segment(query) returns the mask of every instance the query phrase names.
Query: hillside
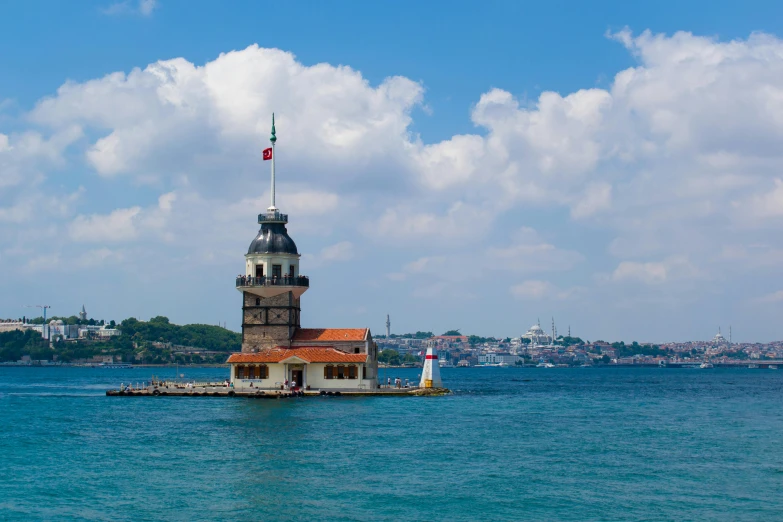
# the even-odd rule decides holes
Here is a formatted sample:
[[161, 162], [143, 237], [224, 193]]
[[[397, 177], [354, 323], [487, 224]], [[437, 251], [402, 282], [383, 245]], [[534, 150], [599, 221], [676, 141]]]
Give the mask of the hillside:
[[[117, 327], [120, 331], [120, 335], [103, 340], [93, 339], [81, 339], [77, 341], [58, 341], [50, 349], [39, 333], [15, 331], [0, 333], [0, 362], [19, 360], [24, 355], [29, 355], [34, 360], [59, 360], [65, 362], [85, 361], [96, 356], [109, 355], [126, 362], [159, 364], [174, 363], [224, 363], [228, 353], [241, 350], [241, 334], [218, 326], [201, 324], [180, 325], [172, 324], [167, 317], [158, 316], [146, 321], [140, 321], [134, 318], [124, 319]], [[195, 351], [222, 352], [215, 354], [202, 354], [180, 353]]]

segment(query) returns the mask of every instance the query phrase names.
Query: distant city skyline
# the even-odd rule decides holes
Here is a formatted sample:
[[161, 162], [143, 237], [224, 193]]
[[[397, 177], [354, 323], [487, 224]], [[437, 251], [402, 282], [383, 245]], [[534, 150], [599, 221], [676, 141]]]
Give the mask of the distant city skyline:
[[277, 116], [277, 203], [302, 254], [300, 270], [313, 281], [305, 297], [306, 327], [369, 325], [381, 337], [389, 313], [398, 332], [461, 330], [475, 335], [514, 337], [548, 317], [583, 339], [656, 342], [712, 339], [718, 327], [732, 325], [735, 342], [783, 340], [780, 230], [783, 225], [783, 103], [783, 6], [773, 2], [660, 2], [645, 7], [616, 2], [527, 5], [518, 2], [452, 3], [345, 4], [233, 2], [226, 6], [163, 0], [91, 1], [69, 4], [41, 0], [0, 6], [0, 44], [11, 51], [0, 56], [0, 318], [30, 315], [23, 305], [47, 302], [49, 315], [77, 314], [83, 304], [104, 320], [166, 316], [176, 323], [224, 324], [238, 331], [242, 316], [233, 282], [269, 197], [268, 169], [262, 161], [272, 111]]

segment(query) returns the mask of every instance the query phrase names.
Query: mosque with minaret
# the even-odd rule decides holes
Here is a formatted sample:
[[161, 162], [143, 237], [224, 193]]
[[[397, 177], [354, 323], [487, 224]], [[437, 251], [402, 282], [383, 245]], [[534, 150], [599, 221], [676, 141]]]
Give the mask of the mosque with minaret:
[[245, 254], [244, 273], [236, 277], [236, 288], [242, 296], [242, 352], [231, 354], [227, 362], [231, 369], [231, 382], [236, 389], [274, 390], [282, 387], [304, 390], [374, 390], [378, 388], [378, 349], [369, 328], [302, 328], [302, 296], [310, 288], [310, 279], [300, 272], [300, 254], [296, 244], [287, 231], [289, 216], [278, 209], [275, 203], [275, 148], [277, 140], [273, 114], [270, 147], [264, 150], [263, 159], [271, 161], [271, 205], [258, 216], [259, 230]]

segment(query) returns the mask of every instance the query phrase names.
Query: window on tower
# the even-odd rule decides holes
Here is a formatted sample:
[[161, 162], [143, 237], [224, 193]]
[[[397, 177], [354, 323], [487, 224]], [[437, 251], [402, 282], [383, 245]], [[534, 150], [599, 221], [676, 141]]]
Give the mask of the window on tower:
[[282, 276], [282, 265], [276, 264], [272, 266], [272, 277], [277, 278], [281, 278]]
[[255, 268], [255, 277], [263, 277], [264, 275], [264, 271], [263, 264], [257, 264]]
[[290, 278], [293, 278], [295, 273], [295, 267], [292, 263], [289, 267], [289, 274], [288, 274]]

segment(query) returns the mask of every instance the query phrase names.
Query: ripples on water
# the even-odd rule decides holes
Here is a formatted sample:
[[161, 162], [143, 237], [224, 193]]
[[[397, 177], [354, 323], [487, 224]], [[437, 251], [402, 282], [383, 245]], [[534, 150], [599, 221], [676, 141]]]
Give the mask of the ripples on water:
[[[150, 379], [150, 370], [59, 368], [0, 368], [0, 519], [187, 520], [191, 519], [392, 520], [686, 520], [781, 520], [783, 505], [780, 488], [783, 477], [783, 406], [783, 371], [757, 370], [592, 369], [442, 369], [444, 381], [456, 393], [440, 398], [319, 398], [275, 401], [213, 398], [108, 398], [102, 392], [120, 383]], [[225, 378], [225, 369], [185, 369], [188, 378]], [[389, 376], [416, 379], [416, 370], [387, 370]], [[173, 368], [153, 372], [164, 378], [174, 376]]]

